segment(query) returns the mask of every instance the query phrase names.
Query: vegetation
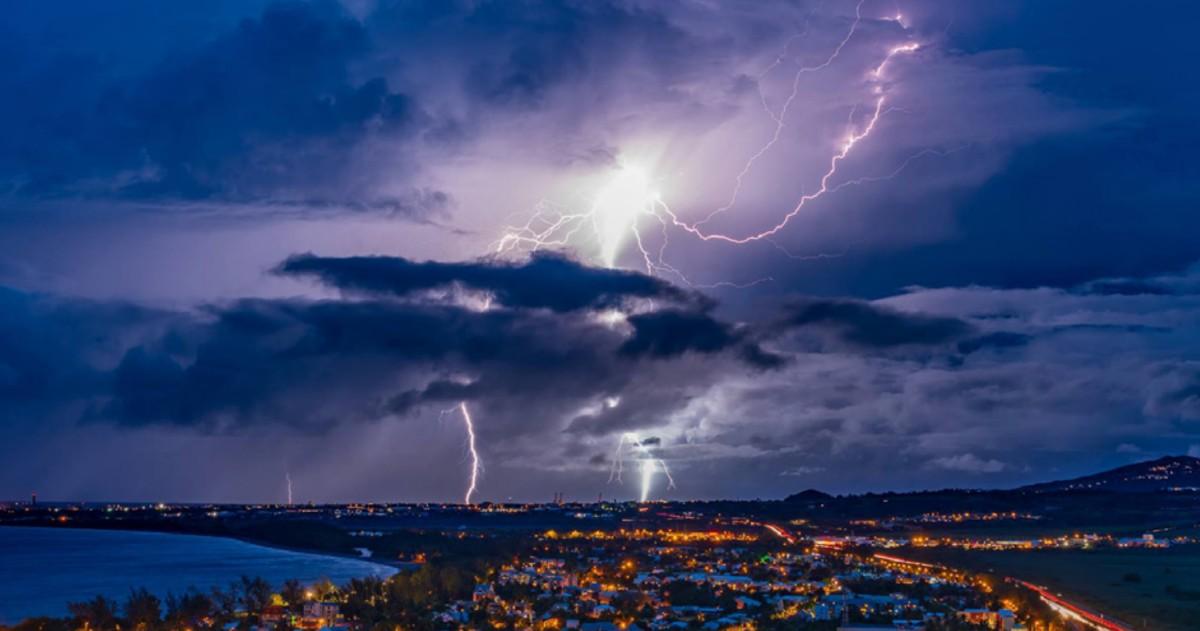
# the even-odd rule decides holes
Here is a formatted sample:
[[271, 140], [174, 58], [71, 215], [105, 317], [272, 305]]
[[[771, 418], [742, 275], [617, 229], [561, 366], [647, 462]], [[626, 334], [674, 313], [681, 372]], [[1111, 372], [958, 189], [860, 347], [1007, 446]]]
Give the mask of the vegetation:
[[1175, 546], [1170, 551], [1137, 549], [1056, 550], [1011, 551], [981, 551], [941, 548], [921, 548], [905, 551], [905, 556], [952, 566], [1026, 580], [1043, 585], [1086, 606], [1110, 613], [1136, 629], [1156, 629], [1164, 631], [1181, 631], [1195, 628], [1195, 620], [1200, 618], [1200, 546]]
[[[234, 622], [241, 630], [262, 624], [261, 614], [273, 605], [281, 605], [288, 614], [299, 615], [305, 600], [325, 600], [339, 603], [343, 614], [368, 629], [394, 629], [398, 626], [417, 631], [436, 628], [431, 621], [433, 608], [455, 599], [469, 599], [478, 578], [488, 575], [491, 568], [521, 552], [521, 539], [481, 539], [438, 534], [401, 533], [384, 538], [383, 545], [394, 550], [422, 547], [433, 560], [412, 571], [401, 572], [386, 580], [373, 577], [354, 579], [342, 587], [326, 581], [308, 587], [295, 580], [286, 581], [277, 591], [263, 579], [244, 576], [227, 587], [206, 592], [192, 589], [182, 594], [167, 594], [163, 599], [143, 588], [134, 590], [120, 603], [102, 596], [84, 602], [68, 603], [68, 618], [31, 618], [9, 628], [0, 625], [0, 631], [72, 631], [82, 628], [104, 631], [110, 630], [161, 631], [168, 629], [215, 629]], [[327, 527], [315, 522], [297, 522], [278, 539], [307, 547], [310, 537], [321, 537]]]

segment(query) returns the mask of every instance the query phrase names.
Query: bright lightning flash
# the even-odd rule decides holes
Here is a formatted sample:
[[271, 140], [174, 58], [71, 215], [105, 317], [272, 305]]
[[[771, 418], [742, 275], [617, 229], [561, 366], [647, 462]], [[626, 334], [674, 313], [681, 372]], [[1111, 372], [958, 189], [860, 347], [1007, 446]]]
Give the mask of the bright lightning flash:
[[440, 417], [444, 417], [447, 413], [459, 412], [463, 419], [468, 438], [467, 446], [471, 461], [469, 484], [464, 497], [463, 503], [468, 505], [472, 504], [472, 497], [477, 489], [478, 479], [482, 469], [482, 465], [476, 445], [476, 434], [473, 420], [465, 402], [461, 402], [458, 406], [441, 411]]
[[624, 454], [626, 445], [630, 445], [638, 455], [639, 469], [641, 476], [640, 501], [644, 503], [648, 500], [655, 474], [661, 471], [668, 481], [668, 489], [675, 489], [675, 484], [673, 478], [665, 462], [660, 458], [655, 457], [644, 442], [636, 432], [627, 432], [621, 435], [613, 460], [612, 468], [610, 472], [610, 482], [614, 481], [621, 482], [624, 465]]
[[478, 478], [481, 468], [481, 463], [476, 446], [476, 437], [473, 420], [464, 401], [459, 405], [468, 434], [468, 447], [472, 461], [471, 465], [470, 482], [469, 486], [465, 494], [464, 503], [469, 505], [472, 504], [472, 496], [475, 492], [477, 487]]
[[[846, 34], [820, 63], [796, 68], [788, 96], [777, 112], [763, 100], [764, 109], [774, 123], [774, 131], [769, 140], [749, 158], [735, 178], [733, 190], [727, 202], [696, 221], [686, 221], [667, 205], [656, 190], [649, 170], [636, 163], [624, 163], [596, 194], [587, 211], [567, 212], [545, 207], [539, 208], [524, 225], [508, 227], [494, 245], [497, 252], [567, 247], [573, 243], [579, 233], [590, 227], [601, 262], [610, 268], [615, 266], [622, 247], [631, 239], [638, 247], [647, 273], [658, 275], [671, 274], [690, 286], [698, 287], [664, 259], [671, 230], [681, 231], [701, 241], [742, 245], [771, 240], [813, 201], [846, 187], [890, 179], [917, 157], [939, 153], [926, 150], [906, 160], [897, 171], [889, 175], [857, 178], [838, 182], [840, 166], [856, 148], [875, 132], [881, 119], [890, 111], [886, 106], [889, 95], [884, 73], [897, 56], [913, 54], [921, 45], [911, 41], [892, 46], [883, 54], [878, 64], [867, 73], [867, 81], [872, 84], [872, 94], [865, 116], [854, 120], [858, 107], [853, 109], [844, 139], [832, 149], [826, 167], [816, 180], [816, 189], [802, 195], [771, 225], [758, 231], [739, 235], [706, 229], [704, 224], [735, 207], [745, 179], [753, 168], [781, 139], [790, 109], [799, 96], [801, 76], [830, 68], [857, 33], [863, 18], [861, 0]], [[660, 245], [652, 249], [647, 248], [638, 224], [644, 215], [658, 222], [661, 232]], [[762, 74], [766, 75], [789, 57], [786, 46], [777, 58]], [[904, 17], [898, 13], [881, 19], [895, 22], [907, 30]], [[751, 286], [770, 278], [741, 285], [722, 283], [708, 286]]]
[[636, 230], [636, 223], [641, 214], [653, 214], [653, 207], [659, 196], [652, 188], [649, 175], [645, 169], [634, 165], [622, 165], [609, 183], [597, 195], [590, 214], [592, 223], [599, 242], [601, 259], [608, 268], [614, 267], [621, 246], [627, 237]]
[[[637, 163], [627, 162], [621, 164], [612, 176], [595, 194], [587, 211], [572, 213], [559, 212], [552, 209], [539, 209], [523, 226], [510, 226], [494, 246], [497, 253], [521, 248], [538, 249], [567, 246], [579, 231], [590, 226], [598, 251], [599, 259], [609, 268], [614, 267], [622, 246], [631, 235], [641, 244], [637, 223], [641, 216], [648, 215], [663, 221], [654, 210], [660, 199], [648, 169]], [[650, 253], [641, 248], [650, 272]]]

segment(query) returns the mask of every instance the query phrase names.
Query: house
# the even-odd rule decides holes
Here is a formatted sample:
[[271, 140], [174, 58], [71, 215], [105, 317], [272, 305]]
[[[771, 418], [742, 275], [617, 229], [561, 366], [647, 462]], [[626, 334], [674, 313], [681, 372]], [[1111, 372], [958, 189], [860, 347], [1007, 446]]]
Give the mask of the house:
[[967, 609], [962, 611], [958, 612], [958, 617], [968, 622], [975, 624], [985, 624], [991, 629], [998, 631], [1012, 631], [1016, 622], [1014, 613], [1010, 610], [1006, 609], [1002, 609], [997, 611], [992, 611], [985, 609]]
[[279, 605], [272, 605], [264, 609], [261, 615], [262, 622], [269, 624], [274, 624], [284, 621], [287, 617], [287, 612], [285, 608]]
[[330, 628], [337, 624], [340, 616], [340, 606], [336, 603], [328, 602], [310, 601], [303, 604], [303, 615], [299, 627], [306, 629], [315, 629]]

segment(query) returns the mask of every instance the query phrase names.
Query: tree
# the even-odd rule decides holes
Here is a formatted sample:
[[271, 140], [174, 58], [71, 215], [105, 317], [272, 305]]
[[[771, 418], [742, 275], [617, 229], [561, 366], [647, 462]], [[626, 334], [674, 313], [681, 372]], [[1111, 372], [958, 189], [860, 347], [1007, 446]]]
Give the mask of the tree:
[[166, 600], [166, 620], [170, 628], [175, 629], [193, 627], [202, 619], [214, 615], [214, 604], [212, 599], [207, 595], [192, 589], [178, 597], [173, 594], [169, 594]]
[[241, 604], [246, 612], [253, 615], [258, 614], [271, 604], [272, 590], [270, 584], [260, 577], [251, 578], [243, 575], [240, 579]]
[[131, 590], [131, 592], [125, 603], [124, 608], [125, 617], [129, 624], [136, 629], [144, 631], [157, 628], [162, 620], [161, 602], [158, 597], [142, 588]]
[[118, 623], [116, 603], [102, 596], [98, 596], [91, 601], [72, 603], [67, 604], [68, 610], [75, 619], [78, 625], [87, 628], [103, 631], [108, 631], [116, 628]]
[[348, 615], [365, 622], [373, 621], [381, 615], [379, 611], [387, 596], [383, 581], [377, 577], [370, 576], [368, 577], [351, 579], [343, 591], [344, 600], [343, 611]]
[[214, 587], [211, 592], [211, 598], [213, 605], [213, 615], [218, 625], [222, 625], [231, 621], [236, 617], [238, 605], [238, 586], [235, 582], [228, 591], [224, 591], [219, 588]]
[[312, 589], [315, 594], [316, 599], [324, 601], [335, 599], [338, 593], [338, 588], [333, 582], [326, 578], [315, 584]]
[[299, 581], [295, 579], [289, 579], [283, 583], [280, 595], [287, 605], [293, 612], [299, 609], [305, 598], [305, 590], [303, 584]]

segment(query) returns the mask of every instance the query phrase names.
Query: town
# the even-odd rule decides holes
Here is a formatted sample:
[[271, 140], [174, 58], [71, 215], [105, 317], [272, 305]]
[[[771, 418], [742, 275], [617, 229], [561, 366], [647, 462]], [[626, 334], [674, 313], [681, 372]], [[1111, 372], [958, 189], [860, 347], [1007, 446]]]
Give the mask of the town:
[[[1124, 541], [1094, 534], [1016, 542], [967, 539], [813, 534], [804, 520], [779, 525], [750, 517], [706, 516], [663, 504], [620, 503], [609, 506], [526, 505], [446, 506], [226, 507], [196, 506], [8, 507], [6, 517], [40, 515], [48, 523], [67, 526], [114, 518], [125, 528], [149, 515], [172, 523], [193, 519], [228, 520], [230, 515], [272, 520], [281, 531], [291, 518], [322, 516], [349, 523], [345, 536], [361, 551], [402, 569], [389, 579], [363, 577], [339, 586], [327, 581], [306, 585], [292, 580], [278, 587], [250, 577], [223, 589], [157, 596], [138, 589], [122, 603], [100, 596], [91, 601], [70, 604], [71, 619], [31, 619], [12, 628], [23, 631], [87, 628], [305, 630], [432, 629], [577, 629], [581, 631], [693, 629], [719, 630], [782, 629], [1038, 630], [1126, 628], [1097, 615], [1106, 627], [1087, 620], [1093, 613], [1016, 580], [905, 558], [906, 551], [940, 546], [1005, 550], [1035, 546], [1071, 548], [1130, 545]], [[542, 520], [592, 524], [514, 533], [484, 529], [451, 529], [412, 547], [387, 547], [389, 543], [417, 535], [361, 527], [365, 523], [413, 513], [432, 521], [465, 512], [474, 517], [539, 515]], [[1148, 536], [1135, 542], [1149, 546], [1167, 545]]]
[[280, 629], [371, 631], [458, 629], [577, 629], [581, 631], [690, 629], [807, 629], [823, 631], [875, 629], [1075, 631], [1190, 628], [1200, 591], [1192, 579], [1200, 551], [1200, 515], [1195, 500], [1192, 460], [1170, 459], [1071, 480], [1011, 490], [955, 490], [834, 496], [812, 490], [769, 501], [570, 501], [557, 492], [549, 502], [465, 503], [236, 504], [47, 502], [34, 496], [0, 503], [0, 526], [31, 532], [109, 532], [199, 535], [363, 564], [337, 580], [286, 574], [203, 584], [146, 585], [144, 589], [76, 592], [70, 602], [57, 602], [11, 627], [18, 631]]

